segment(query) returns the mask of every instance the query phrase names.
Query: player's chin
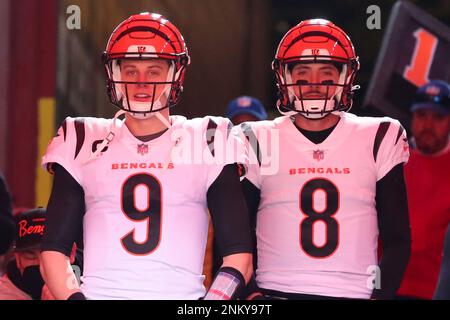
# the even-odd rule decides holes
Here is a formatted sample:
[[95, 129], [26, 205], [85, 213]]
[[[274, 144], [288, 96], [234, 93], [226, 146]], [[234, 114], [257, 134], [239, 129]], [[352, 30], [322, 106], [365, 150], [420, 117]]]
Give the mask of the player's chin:
[[133, 98], [132, 102], [147, 103], [151, 104], [152, 100], [152, 98], [150, 97], [142, 98], [134, 97], [134, 100]]
[[316, 100], [327, 99], [327, 95], [325, 93], [321, 94], [317, 93], [313, 93], [309, 94], [307, 93], [303, 95], [303, 98], [309, 100]]
[[327, 100], [327, 97], [325, 96], [311, 96], [307, 97], [304, 97], [304, 100]]

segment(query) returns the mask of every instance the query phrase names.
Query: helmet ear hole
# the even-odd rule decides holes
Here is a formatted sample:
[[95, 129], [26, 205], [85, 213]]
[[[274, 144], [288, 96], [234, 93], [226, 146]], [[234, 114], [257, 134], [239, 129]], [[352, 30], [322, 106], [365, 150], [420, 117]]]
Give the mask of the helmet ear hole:
[[276, 72], [277, 72], [277, 69], [278, 71], [280, 67], [280, 63], [279, 61], [275, 59], [272, 63], [272, 70]]
[[190, 64], [190, 60], [189, 56], [182, 56], [179, 60], [180, 65], [182, 66], [186, 66]]
[[101, 60], [102, 64], [106, 64], [108, 59], [108, 53], [105, 51], [104, 51], [101, 56]]
[[285, 104], [283, 104], [281, 100], [283, 99], [281, 97], [277, 102], [277, 106], [279, 110], [283, 112], [288, 112], [293, 110], [288, 109]]

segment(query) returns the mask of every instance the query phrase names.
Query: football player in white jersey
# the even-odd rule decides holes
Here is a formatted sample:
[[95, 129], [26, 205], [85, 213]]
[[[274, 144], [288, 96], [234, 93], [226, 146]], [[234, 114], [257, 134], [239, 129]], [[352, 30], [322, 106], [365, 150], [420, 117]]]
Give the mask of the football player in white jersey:
[[[279, 45], [273, 65], [277, 80], [279, 95], [278, 109], [284, 115], [272, 121], [250, 122], [242, 125], [252, 151], [249, 171], [242, 183], [250, 213], [256, 214], [257, 258], [256, 282], [264, 296], [285, 299], [323, 299], [327, 298], [386, 299], [393, 297], [400, 283], [409, 257], [410, 243], [409, 221], [402, 165], [408, 160], [409, 154], [405, 131], [398, 121], [388, 118], [358, 117], [348, 112], [352, 105], [353, 91], [358, 88], [353, 84], [359, 63], [350, 39], [343, 30], [327, 20], [311, 19], [300, 23], [287, 32]], [[377, 249], [379, 235], [382, 245], [382, 256], [378, 260]]]
[[[112, 33], [103, 57], [110, 101], [120, 109], [113, 119], [85, 118], [66, 118], [43, 158], [43, 163], [54, 175], [54, 184], [48, 206], [48, 216], [42, 249], [43, 273], [50, 290], [57, 299], [233, 299], [252, 275], [251, 253], [252, 249], [247, 209], [240, 185], [240, 163], [246, 162], [244, 143], [226, 118], [208, 117], [189, 120], [181, 116], [169, 116], [169, 108], [177, 104], [180, 98], [186, 68], [190, 61], [185, 41], [177, 28], [158, 14], [142, 13], [131, 17], [120, 24]], [[202, 270], [209, 218], [208, 208], [224, 260], [209, 291], [205, 294]], [[84, 267], [81, 287], [79, 287], [68, 262], [69, 245], [76, 240], [83, 232], [84, 254]], [[125, 114], [125, 120], [117, 119], [121, 114]]]

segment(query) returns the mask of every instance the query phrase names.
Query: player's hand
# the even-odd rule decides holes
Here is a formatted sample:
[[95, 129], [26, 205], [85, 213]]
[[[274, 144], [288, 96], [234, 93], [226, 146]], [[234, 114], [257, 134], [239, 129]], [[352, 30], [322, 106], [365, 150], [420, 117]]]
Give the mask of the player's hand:
[[264, 300], [265, 298], [263, 294], [257, 284], [254, 276], [252, 276], [252, 277], [247, 285], [244, 289], [240, 298], [243, 300]]

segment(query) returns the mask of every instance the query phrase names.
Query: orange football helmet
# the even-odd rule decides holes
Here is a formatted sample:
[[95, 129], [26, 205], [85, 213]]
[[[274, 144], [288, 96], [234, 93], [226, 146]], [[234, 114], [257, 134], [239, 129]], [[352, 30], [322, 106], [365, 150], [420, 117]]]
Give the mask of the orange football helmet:
[[[175, 105], [179, 102], [183, 86], [186, 67], [190, 64], [190, 59], [185, 41], [179, 30], [171, 23], [158, 14], [152, 13], [141, 13], [130, 17], [117, 26], [111, 35], [107, 45], [106, 50], [103, 54], [103, 62], [107, 77], [107, 92], [112, 104], [136, 117], [144, 118], [148, 117], [153, 113]], [[120, 63], [126, 59], [136, 60], [153, 59], [164, 59], [168, 61], [170, 66], [166, 81], [160, 82], [129, 82], [121, 80]], [[140, 85], [154, 86], [151, 102], [134, 102], [128, 94], [128, 85]], [[156, 85], [165, 85], [163, 92], [159, 97], [155, 97], [155, 91]]]
[[[288, 31], [279, 44], [272, 66], [276, 76], [279, 98], [277, 106], [281, 113], [287, 115], [294, 115], [299, 113], [310, 119], [319, 119], [324, 117], [328, 114], [337, 111], [347, 111], [351, 109], [353, 92], [360, 87], [353, 85], [355, 75], [359, 68], [359, 61], [350, 38], [343, 30], [329, 21], [322, 19], [312, 19], [303, 21]], [[299, 63], [332, 63], [337, 66], [340, 74], [338, 83], [292, 83], [291, 72], [293, 66]], [[314, 98], [310, 99], [305, 98], [302, 93], [305, 87], [310, 85], [326, 86], [328, 92], [333, 85], [335, 89], [334, 94], [323, 99]], [[299, 95], [294, 92], [294, 86], [298, 86]]]

